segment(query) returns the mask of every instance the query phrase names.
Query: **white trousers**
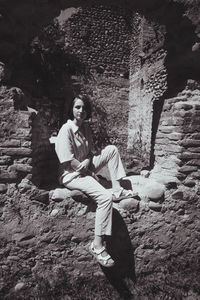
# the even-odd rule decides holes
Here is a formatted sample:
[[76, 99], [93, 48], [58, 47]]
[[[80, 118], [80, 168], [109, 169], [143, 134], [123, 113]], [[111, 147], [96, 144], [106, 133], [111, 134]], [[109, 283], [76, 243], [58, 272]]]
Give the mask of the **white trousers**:
[[[72, 190], [76, 189], [81, 191], [96, 201], [97, 205], [96, 215], [95, 222], [95, 235], [101, 236], [104, 235], [112, 235], [112, 193], [108, 190], [103, 187], [97, 180], [91, 176], [85, 175], [87, 176], [82, 176], [82, 175], [73, 179], [69, 182], [65, 184], [66, 187]], [[97, 172], [103, 167], [107, 164], [110, 174], [111, 180], [119, 180], [126, 176], [126, 175], [118, 150], [115, 146], [111, 145], [104, 148], [99, 155], [93, 156], [91, 165], [90, 170], [93, 172]]]

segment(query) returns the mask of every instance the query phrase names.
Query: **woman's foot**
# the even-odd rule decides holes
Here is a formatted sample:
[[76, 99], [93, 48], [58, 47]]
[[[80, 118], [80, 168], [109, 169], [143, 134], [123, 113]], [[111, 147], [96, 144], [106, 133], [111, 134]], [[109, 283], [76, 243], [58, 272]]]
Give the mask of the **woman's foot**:
[[89, 249], [90, 253], [94, 256], [101, 265], [105, 267], [113, 267], [115, 264], [114, 260], [111, 257], [108, 253], [105, 247], [103, 246], [97, 246], [99, 247], [94, 246], [94, 242], [92, 242]]
[[112, 196], [113, 203], [114, 202], [116, 202], [124, 199], [137, 197], [138, 195], [138, 193], [136, 192], [131, 191], [133, 190], [128, 190], [121, 188], [117, 191], [113, 191]]

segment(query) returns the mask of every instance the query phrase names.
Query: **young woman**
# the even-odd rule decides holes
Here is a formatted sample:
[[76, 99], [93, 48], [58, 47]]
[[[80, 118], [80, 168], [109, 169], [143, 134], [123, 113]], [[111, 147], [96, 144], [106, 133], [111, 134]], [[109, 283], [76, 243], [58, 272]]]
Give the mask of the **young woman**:
[[[100, 264], [106, 267], [110, 267], [114, 265], [114, 261], [108, 253], [103, 244], [105, 234], [106, 235], [110, 236], [112, 233], [112, 202], [127, 198], [133, 197], [135, 194], [131, 191], [122, 189], [119, 180], [126, 176], [121, 160], [120, 156], [116, 147], [112, 145], [106, 147], [100, 152], [102, 153], [96, 155], [92, 153], [92, 140], [91, 131], [87, 121], [85, 121], [91, 117], [91, 107], [86, 97], [80, 95], [74, 99], [69, 114], [69, 119], [61, 128], [57, 137], [55, 149], [60, 162], [60, 182], [66, 187], [71, 190], [79, 190], [81, 191], [96, 201], [97, 205], [95, 224], [95, 234], [94, 239], [90, 246], [90, 251]], [[108, 167], [112, 184], [112, 192], [106, 189], [99, 183], [95, 174], [97, 172], [106, 165], [108, 165]]]

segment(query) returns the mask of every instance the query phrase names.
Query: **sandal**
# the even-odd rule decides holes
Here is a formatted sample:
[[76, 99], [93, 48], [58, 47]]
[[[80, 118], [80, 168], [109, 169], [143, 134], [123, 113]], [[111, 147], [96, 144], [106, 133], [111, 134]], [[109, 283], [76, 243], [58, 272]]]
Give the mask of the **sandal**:
[[113, 192], [112, 197], [112, 201], [115, 202], [125, 199], [130, 198], [137, 197], [138, 195], [138, 193], [136, 192], [131, 191], [133, 190], [128, 190], [121, 188], [117, 196], [115, 192]]
[[[114, 266], [115, 263], [111, 257], [107, 252], [104, 246], [103, 247], [99, 249], [95, 249], [94, 244], [93, 242], [92, 242], [89, 248], [90, 253], [97, 259], [98, 263], [99, 263], [103, 266], [106, 267], [110, 267]], [[102, 256], [102, 254], [104, 251], [108, 254], [106, 256]]]

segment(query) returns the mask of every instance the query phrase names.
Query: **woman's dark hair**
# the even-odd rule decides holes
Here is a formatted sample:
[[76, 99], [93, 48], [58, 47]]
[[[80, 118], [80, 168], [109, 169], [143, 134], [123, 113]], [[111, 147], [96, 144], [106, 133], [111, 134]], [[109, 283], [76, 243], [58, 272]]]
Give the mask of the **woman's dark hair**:
[[74, 120], [72, 119], [74, 119], [73, 110], [73, 106], [74, 108], [75, 101], [79, 99], [83, 101], [85, 107], [86, 113], [87, 115], [85, 119], [87, 120], [87, 119], [91, 118], [92, 110], [90, 101], [88, 97], [84, 95], [80, 95], [80, 94], [76, 96], [71, 103], [70, 108], [68, 114], [68, 119]]

